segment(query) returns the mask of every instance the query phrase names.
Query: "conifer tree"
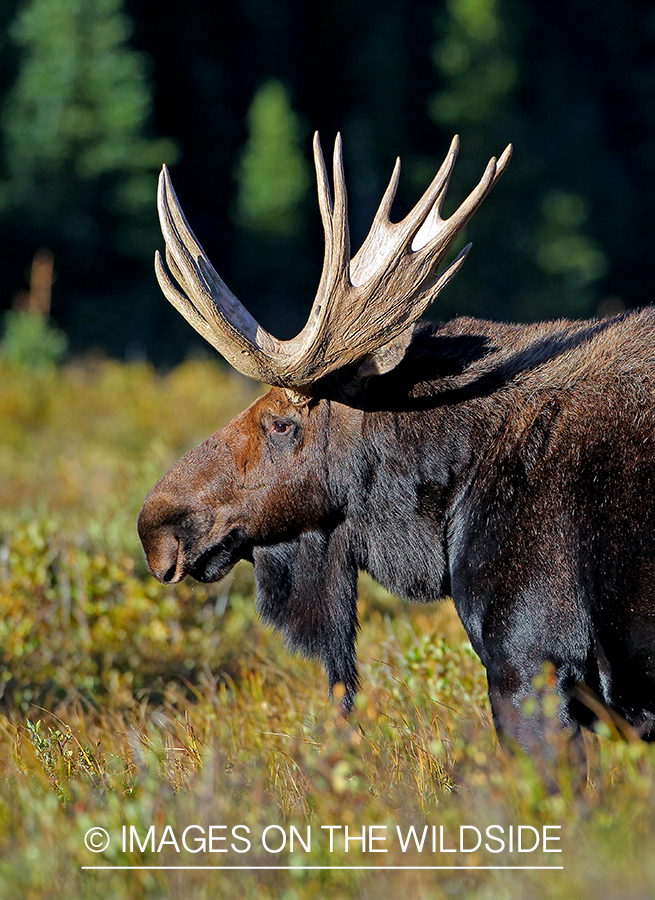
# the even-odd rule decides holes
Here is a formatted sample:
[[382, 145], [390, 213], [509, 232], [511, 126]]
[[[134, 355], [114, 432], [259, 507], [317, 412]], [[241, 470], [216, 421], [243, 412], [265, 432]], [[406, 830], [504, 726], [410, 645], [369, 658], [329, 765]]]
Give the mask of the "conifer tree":
[[[483, 156], [491, 146], [499, 154], [507, 140], [514, 140], [517, 152], [490, 209], [476, 226], [481, 253], [493, 259], [498, 251], [498, 236], [502, 234], [505, 245], [504, 266], [481, 270], [474, 254], [460, 281], [461, 290], [480, 296], [490, 315], [508, 318], [548, 318], [560, 315], [583, 316], [595, 312], [598, 300], [596, 283], [607, 273], [607, 258], [592, 233], [590, 203], [581, 191], [567, 186], [571, 172], [563, 168], [569, 129], [562, 112], [561, 130], [545, 135], [541, 116], [522, 103], [521, 94], [542, 97], [548, 93], [548, 84], [531, 83], [532, 69], [523, 62], [529, 35], [527, 27], [516, 27], [512, 18], [518, 7], [509, 0], [447, 0], [433, 57], [443, 85], [430, 101], [430, 111], [435, 122], [447, 130], [461, 132], [467, 156]], [[479, 288], [480, 282], [485, 284], [484, 295]], [[474, 307], [465, 311], [484, 312]], [[516, 285], [526, 285], [520, 292]]]
[[299, 144], [300, 126], [285, 88], [280, 82], [271, 80], [265, 83], [255, 94], [248, 113], [249, 137], [241, 161], [239, 174], [238, 215], [240, 222], [250, 230], [271, 235], [287, 236], [296, 233], [301, 223], [299, 208], [309, 185], [309, 179], [306, 162]]
[[120, 254], [135, 256], [152, 249], [153, 232], [144, 233], [143, 225], [153, 225], [154, 175], [159, 166], [175, 154], [171, 141], [149, 139], [146, 135], [151, 103], [145, 59], [128, 46], [131, 24], [122, 9], [122, 0], [25, 0], [9, 33], [23, 51], [18, 77], [8, 97], [2, 119], [6, 170], [0, 177], [0, 214], [10, 215], [38, 245], [45, 244], [90, 265], [103, 246], [117, 243]]
[[278, 80], [268, 80], [256, 91], [247, 114], [248, 136], [237, 172], [236, 224], [240, 226], [237, 247], [240, 279], [251, 310], [272, 332], [288, 338], [302, 328], [317, 277], [307, 245], [307, 200], [310, 181], [309, 166], [302, 149], [302, 125], [292, 106], [287, 88]]

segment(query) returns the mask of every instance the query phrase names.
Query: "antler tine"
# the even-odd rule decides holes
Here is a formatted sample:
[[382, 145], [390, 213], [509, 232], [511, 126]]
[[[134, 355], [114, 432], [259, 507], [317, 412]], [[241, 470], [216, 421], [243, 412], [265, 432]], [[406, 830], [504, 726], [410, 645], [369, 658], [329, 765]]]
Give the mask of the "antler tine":
[[424, 245], [439, 219], [438, 213], [450, 179], [459, 150], [459, 136], [455, 135], [452, 140], [446, 158], [423, 195], [413, 208], [401, 222], [392, 223], [389, 217], [400, 174], [400, 160], [397, 159], [390, 181], [375, 216], [369, 234], [351, 263], [351, 279], [354, 285], [362, 285], [376, 270], [384, 259], [399, 256], [413, 237], [412, 250]]
[[334, 294], [336, 281], [346, 279], [350, 253], [350, 244], [347, 208], [347, 196], [343, 168], [341, 135], [337, 133], [333, 153], [334, 203], [331, 198], [329, 183], [318, 132], [314, 135], [314, 155], [319, 203], [325, 238], [324, 262], [318, 291], [307, 323], [314, 322], [318, 316], [325, 315], [324, 305], [326, 298]]
[[160, 175], [158, 191], [158, 208], [161, 227], [166, 244], [166, 260], [170, 271], [182, 290], [178, 291], [167, 274], [161, 256], [157, 254], [155, 266], [159, 283], [166, 297], [197, 331], [217, 349], [234, 367], [244, 375], [273, 383], [274, 371], [271, 357], [279, 350], [279, 342], [261, 327], [226, 286], [209, 261], [187, 222], [172, 185], [168, 169], [164, 166]]
[[505, 170], [511, 158], [513, 151], [513, 145], [510, 143], [505, 149], [498, 161], [496, 168], [496, 175], [493, 183], [495, 183]]
[[416, 241], [419, 236], [418, 232], [411, 249], [418, 250], [424, 247], [429, 252], [438, 252], [440, 246], [446, 241], [449, 246], [457, 235], [470, 219], [482, 202], [507, 166], [512, 153], [511, 143], [505, 150], [498, 162], [495, 157], [490, 160], [480, 181], [450, 218], [444, 221], [440, 215], [443, 198], [443, 193], [438, 199], [433, 211], [434, 217], [431, 232], [423, 241], [422, 245], [416, 246]]
[[175, 264], [174, 274], [183, 287], [188, 288], [192, 293], [194, 303], [203, 317], [209, 321], [215, 319], [219, 300], [227, 307], [226, 312], [237, 319], [242, 319], [239, 323], [245, 334], [256, 333], [256, 324], [250, 315], [229, 291], [213, 268], [187, 222], [172, 185], [167, 167], [165, 165], [160, 176], [158, 195], [158, 208], [161, 226], [166, 243], [168, 261]]
[[348, 218], [348, 205], [343, 166], [343, 159], [341, 134], [338, 133], [335, 140], [333, 160], [334, 202], [333, 217], [333, 240], [334, 244], [332, 265], [335, 270], [344, 271], [350, 261], [350, 238]]
[[343, 259], [349, 255], [349, 230], [347, 214], [347, 195], [344, 178], [341, 135], [337, 134], [333, 154], [333, 176], [335, 197], [332, 201], [327, 173], [318, 133], [314, 134], [314, 159], [317, 177], [317, 184], [319, 204], [326, 240], [326, 253], [329, 245], [331, 250], [337, 249], [337, 258]]
[[333, 207], [328, 178], [320, 141], [319, 133], [315, 131], [313, 142], [313, 147], [314, 159], [317, 181], [317, 187], [320, 211], [324, 229], [326, 236], [331, 229], [331, 219]]
[[400, 177], [401, 169], [401, 158], [397, 157], [390, 180], [377, 210], [374, 221], [382, 221], [389, 222], [392, 205], [395, 198]]
[[215, 346], [212, 333], [207, 323], [182, 293], [175, 287], [164, 266], [160, 253], [155, 251], [155, 271], [158, 282], [162, 291], [169, 301], [198, 332], [210, 343]]
[[406, 217], [401, 224], [406, 233], [413, 234], [421, 229], [429, 215], [436, 209], [440, 209], [445, 196], [459, 151], [460, 142], [459, 136], [455, 135], [452, 140], [446, 157], [431, 183], [421, 198], [412, 210]]
[[332, 236], [332, 224], [333, 206], [328, 177], [318, 131], [314, 133], [313, 145], [314, 161], [316, 173], [319, 207], [324, 233], [324, 255], [321, 276], [316, 297], [309, 316], [310, 321], [319, 314], [322, 298], [328, 293], [331, 268], [332, 248], [333, 243]]

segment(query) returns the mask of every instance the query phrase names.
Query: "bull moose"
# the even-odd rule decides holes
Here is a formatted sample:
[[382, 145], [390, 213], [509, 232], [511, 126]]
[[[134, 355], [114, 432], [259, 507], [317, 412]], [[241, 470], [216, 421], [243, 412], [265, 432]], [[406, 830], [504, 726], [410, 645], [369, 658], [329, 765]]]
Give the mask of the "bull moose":
[[151, 573], [162, 583], [176, 583], [188, 575], [204, 582], [218, 581], [242, 558], [254, 562], [260, 617], [283, 633], [289, 646], [323, 662], [331, 688], [343, 684], [343, 708], [350, 711], [357, 688], [357, 572], [363, 569], [389, 590], [416, 602], [451, 596], [471, 643], [485, 667], [496, 729], [528, 747], [541, 740], [546, 720], [524, 710], [543, 665], [550, 665], [560, 700], [559, 720], [574, 731], [593, 722], [592, 705], [581, 702], [581, 687], [646, 738], [655, 738], [655, 315], [650, 308], [600, 320], [513, 325], [460, 317], [441, 325], [417, 321], [465, 261], [468, 245], [444, 271], [438, 271], [455, 239], [508, 164], [511, 148], [489, 163], [479, 184], [449, 219], [441, 218], [442, 204], [457, 153], [458, 139], [422, 198], [401, 223], [388, 218], [401, 171], [398, 162], [362, 247], [351, 260], [340, 137], [334, 145], [333, 196], [317, 136], [314, 151], [325, 251], [321, 280], [307, 323], [295, 338], [280, 342], [258, 324], [216, 274], [185, 220], [165, 168], [160, 179], [158, 206], [166, 247], [167, 270], [157, 253], [156, 274], [167, 300], [240, 372], [273, 388], [178, 462], [148, 493], [137, 523]]

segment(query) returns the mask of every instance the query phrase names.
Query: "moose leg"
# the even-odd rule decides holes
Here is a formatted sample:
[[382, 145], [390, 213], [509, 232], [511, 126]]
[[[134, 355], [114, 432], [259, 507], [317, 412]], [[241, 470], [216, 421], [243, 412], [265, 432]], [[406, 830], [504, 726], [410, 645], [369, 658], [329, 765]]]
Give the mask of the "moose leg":
[[337, 684], [343, 684], [344, 694], [340, 701], [345, 713], [351, 712], [359, 682], [355, 650], [355, 644], [358, 627], [357, 614], [357, 568], [343, 544], [337, 531], [328, 533], [314, 531], [304, 533], [292, 541], [271, 546], [254, 548], [253, 556], [257, 586], [257, 608], [263, 620], [282, 632], [290, 649], [297, 649], [306, 656], [320, 659], [327, 671], [330, 695]]
[[548, 663], [540, 666], [533, 660], [526, 659], [522, 670], [505, 659], [492, 662], [487, 668], [490, 699], [495, 726], [501, 744], [511, 748], [517, 745], [546, 767], [544, 771], [555, 790], [563, 771], [562, 763], [576, 782], [586, 778], [586, 760], [580, 722], [570, 712], [574, 685], [571, 665], [561, 662], [558, 666]]
[[535, 689], [531, 678], [522, 678], [520, 674], [506, 663], [487, 669], [489, 693], [494, 723], [499, 739], [505, 745], [516, 743], [528, 752], [543, 748], [549, 730], [543, 706], [544, 692]]

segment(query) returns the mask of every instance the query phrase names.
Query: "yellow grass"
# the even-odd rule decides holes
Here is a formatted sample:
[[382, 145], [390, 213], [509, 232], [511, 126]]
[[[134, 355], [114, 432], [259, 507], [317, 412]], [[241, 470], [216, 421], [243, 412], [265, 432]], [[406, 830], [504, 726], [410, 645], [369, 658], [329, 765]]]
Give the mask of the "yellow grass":
[[[176, 458], [245, 406], [252, 394], [247, 384], [206, 361], [191, 361], [162, 377], [147, 366], [96, 359], [35, 371], [0, 363], [0, 898], [275, 898], [360, 897], [603, 898], [652, 896], [655, 888], [655, 757], [647, 745], [622, 742], [604, 733], [588, 736], [588, 780], [579, 783], [568, 771], [565, 746], [553, 748], [559, 762], [543, 774], [537, 760], [500, 753], [491, 727], [484, 674], [449, 603], [410, 607], [362, 578], [360, 655], [363, 686], [353, 717], [346, 722], [327, 699], [324, 675], [315, 663], [290, 655], [254, 615], [252, 571], [243, 563], [223, 585], [161, 587], [146, 572], [135, 531], [135, 518], [146, 491]], [[485, 829], [492, 824], [504, 829], [558, 827], [560, 853], [489, 851]], [[482, 846], [471, 852], [448, 852], [458, 845], [461, 825], [482, 831]], [[111, 843], [102, 853], [87, 849], [84, 838], [94, 828], [106, 829]], [[410, 826], [428, 835], [422, 852], [401, 847]], [[85, 866], [192, 866], [90, 871]], [[473, 867], [501, 866], [564, 866], [547, 871]], [[193, 853], [213, 825], [214, 847]], [[346, 866], [403, 867], [381, 871], [329, 868]], [[309, 827], [311, 850], [302, 848]]]

